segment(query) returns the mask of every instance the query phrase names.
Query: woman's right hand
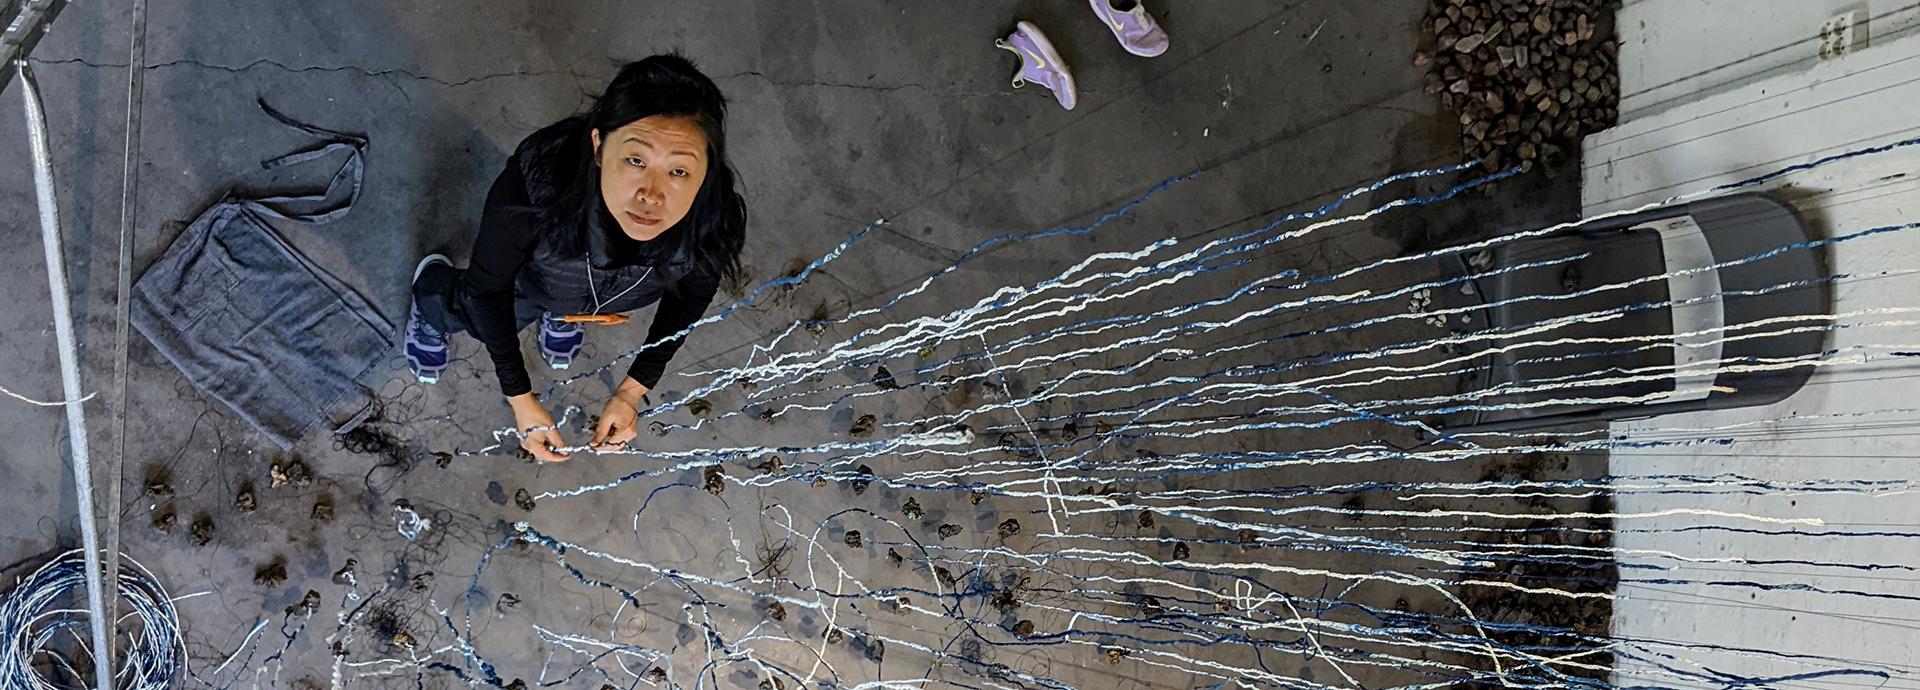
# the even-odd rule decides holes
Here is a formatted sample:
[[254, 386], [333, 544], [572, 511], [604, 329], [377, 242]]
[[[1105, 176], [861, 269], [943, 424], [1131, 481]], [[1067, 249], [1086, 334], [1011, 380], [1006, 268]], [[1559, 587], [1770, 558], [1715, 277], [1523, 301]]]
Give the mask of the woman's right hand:
[[552, 417], [530, 392], [508, 398], [514, 416], [516, 429], [523, 433], [522, 448], [530, 453], [539, 461], [545, 463], [565, 462], [570, 456], [569, 452], [556, 450], [567, 447]]

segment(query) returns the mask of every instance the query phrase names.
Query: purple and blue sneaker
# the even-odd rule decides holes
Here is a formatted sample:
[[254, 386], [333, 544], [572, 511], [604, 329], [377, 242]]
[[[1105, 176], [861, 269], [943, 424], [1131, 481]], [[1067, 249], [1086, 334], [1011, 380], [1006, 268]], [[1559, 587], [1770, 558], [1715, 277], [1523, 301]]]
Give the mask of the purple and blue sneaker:
[[568, 369], [583, 347], [584, 343], [584, 328], [581, 324], [569, 323], [550, 313], [543, 313], [540, 322], [540, 333], [539, 340], [542, 357], [551, 368], [558, 370]]
[[1041, 31], [1030, 23], [1022, 21], [1017, 24], [1015, 31], [1004, 39], [995, 40], [996, 47], [1010, 51], [1020, 56], [1023, 65], [1013, 78], [1012, 85], [1017, 89], [1028, 83], [1038, 83], [1048, 88], [1062, 107], [1071, 111], [1077, 103], [1077, 95], [1072, 75], [1054, 47]]
[[1169, 37], [1146, 10], [1140, 0], [1090, 0], [1092, 8], [1128, 52], [1141, 57], [1154, 57], [1162, 54], [1169, 48]]
[[[426, 321], [420, 313], [417, 300], [412, 304], [406, 327], [404, 350], [409, 369], [421, 384], [435, 384], [448, 365], [450, 352], [443, 332]], [[416, 267], [413, 279], [415, 284], [426, 268], [436, 263], [452, 266], [450, 260], [443, 255], [433, 254], [424, 258]]]

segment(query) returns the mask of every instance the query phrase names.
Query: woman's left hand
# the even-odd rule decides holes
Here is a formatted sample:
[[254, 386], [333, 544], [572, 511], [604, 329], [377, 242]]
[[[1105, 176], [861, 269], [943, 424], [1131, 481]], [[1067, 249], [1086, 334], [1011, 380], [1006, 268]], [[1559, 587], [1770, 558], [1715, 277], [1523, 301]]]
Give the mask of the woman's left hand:
[[649, 389], [630, 378], [626, 378], [613, 393], [601, 411], [592, 444], [595, 450], [612, 450], [622, 448], [637, 436], [637, 413], [643, 397]]

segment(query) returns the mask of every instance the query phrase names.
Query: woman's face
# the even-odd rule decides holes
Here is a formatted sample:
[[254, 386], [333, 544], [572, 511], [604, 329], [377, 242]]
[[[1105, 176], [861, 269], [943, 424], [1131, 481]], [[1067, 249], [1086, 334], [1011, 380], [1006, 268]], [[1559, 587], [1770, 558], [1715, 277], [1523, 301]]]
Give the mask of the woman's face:
[[652, 240], [682, 220], [688, 213], [706, 176], [708, 163], [707, 140], [703, 131], [692, 117], [655, 115], [643, 118], [613, 131], [603, 139], [598, 129], [591, 134], [599, 164], [601, 192], [608, 210], [628, 237], [641, 241]]

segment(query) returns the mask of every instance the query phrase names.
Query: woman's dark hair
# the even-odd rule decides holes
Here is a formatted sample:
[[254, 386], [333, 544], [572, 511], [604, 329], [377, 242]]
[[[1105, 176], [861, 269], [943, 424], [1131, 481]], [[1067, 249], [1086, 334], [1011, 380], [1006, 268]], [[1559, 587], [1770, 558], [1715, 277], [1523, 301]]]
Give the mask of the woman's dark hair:
[[717, 86], [685, 57], [664, 53], [626, 64], [587, 111], [545, 128], [528, 137], [516, 151], [527, 186], [536, 228], [553, 240], [562, 252], [587, 252], [592, 231], [609, 222], [600, 192], [597, 163], [588, 132], [597, 130], [605, 141], [615, 130], [646, 117], [660, 115], [692, 118], [706, 136], [709, 157], [706, 176], [686, 217], [653, 241], [666, 245], [647, 253], [657, 259], [687, 256], [696, 269], [726, 285], [737, 278], [747, 219], [744, 201], [736, 189], [735, 175], [727, 156], [724, 123], [727, 102]]

